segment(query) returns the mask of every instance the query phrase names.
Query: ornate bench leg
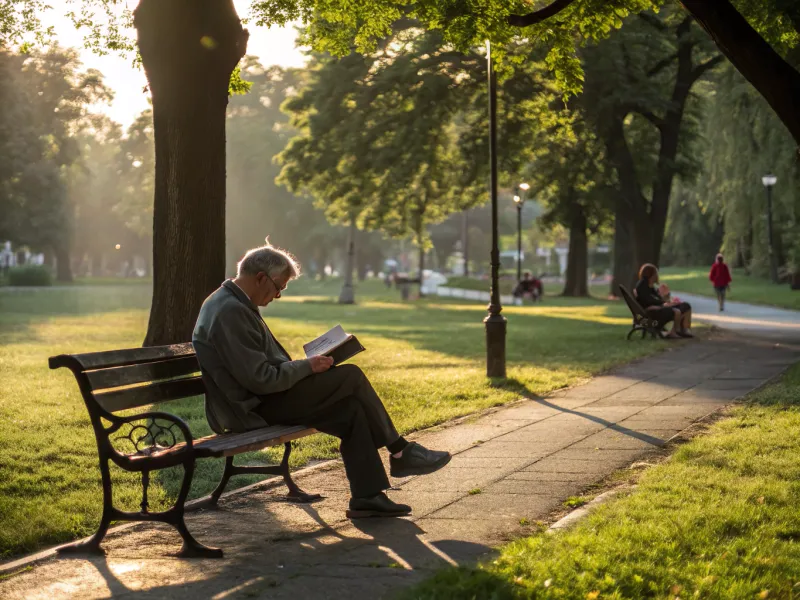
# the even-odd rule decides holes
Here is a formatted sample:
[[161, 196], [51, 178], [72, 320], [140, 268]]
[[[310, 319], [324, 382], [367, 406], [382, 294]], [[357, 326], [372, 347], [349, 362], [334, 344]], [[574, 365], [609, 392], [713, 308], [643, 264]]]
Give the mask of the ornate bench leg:
[[183, 545], [177, 556], [184, 558], [220, 558], [224, 555], [222, 549], [205, 546], [197, 541], [191, 534], [186, 526], [184, 517], [185, 507], [185, 503], [192, 481], [194, 469], [194, 459], [184, 462], [184, 477], [181, 489], [175, 504], [174, 511], [174, 520], [172, 524], [181, 536], [183, 540]]
[[84, 553], [98, 555], [105, 555], [105, 551], [100, 545], [106, 535], [112, 519], [112, 514], [114, 511], [112, 501], [112, 485], [108, 463], [108, 459], [100, 457], [100, 467], [103, 490], [103, 510], [101, 520], [98, 529], [92, 537], [84, 541], [63, 546], [57, 549], [58, 554], [75, 554]]
[[285, 449], [283, 458], [280, 464], [280, 470], [289, 491], [287, 495], [287, 499], [294, 502], [303, 503], [310, 503], [322, 499], [322, 495], [318, 494], [311, 494], [305, 493], [293, 480], [289, 468], [289, 459], [291, 452], [291, 442], [284, 443]]

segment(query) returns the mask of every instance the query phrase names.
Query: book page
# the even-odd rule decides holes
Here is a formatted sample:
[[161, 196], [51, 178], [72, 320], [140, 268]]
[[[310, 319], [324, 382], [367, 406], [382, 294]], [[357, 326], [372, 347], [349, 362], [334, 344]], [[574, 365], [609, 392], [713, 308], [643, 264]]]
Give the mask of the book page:
[[307, 358], [314, 356], [322, 355], [326, 354], [347, 340], [349, 337], [344, 331], [341, 325], [337, 325], [326, 333], [303, 346]]

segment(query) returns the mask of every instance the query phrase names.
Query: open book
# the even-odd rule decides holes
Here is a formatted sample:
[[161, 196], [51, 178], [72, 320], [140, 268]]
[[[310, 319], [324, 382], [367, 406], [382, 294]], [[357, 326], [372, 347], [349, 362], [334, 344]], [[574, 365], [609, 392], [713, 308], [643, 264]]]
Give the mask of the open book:
[[303, 346], [307, 358], [322, 355], [329, 356], [334, 359], [334, 365], [337, 365], [349, 359], [353, 356], [365, 350], [365, 349], [354, 335], [345, 333], [341, 325], [337, 325], [326, 333]]

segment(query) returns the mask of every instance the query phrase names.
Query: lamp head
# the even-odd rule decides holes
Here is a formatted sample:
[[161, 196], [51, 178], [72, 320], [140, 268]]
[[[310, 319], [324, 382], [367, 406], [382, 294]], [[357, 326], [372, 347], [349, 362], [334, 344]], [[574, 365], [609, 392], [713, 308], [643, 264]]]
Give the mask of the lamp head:
[[524, 202], [520, 196], [518, 195], [514, 195], [513, 198], [514, 203], [518, 206], [522, 206]]
[[765, 187], [770, 187], [774, 186], [777, 182], [777, 177], [771, 174], [769, 174], [762, 177], [762, 182]]
[[528, 183], [524, 182], [519, 184], [519, 188], [524, 191], [528, 191], [530, 189], [530, 185]]

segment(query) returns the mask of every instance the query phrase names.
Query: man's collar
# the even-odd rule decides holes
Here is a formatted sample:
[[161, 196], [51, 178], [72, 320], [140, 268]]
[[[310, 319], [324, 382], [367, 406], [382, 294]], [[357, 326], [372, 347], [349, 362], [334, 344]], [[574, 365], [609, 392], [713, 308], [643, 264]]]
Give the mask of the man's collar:
[[254, 304], [244, 291], [231, 279], [228, 279], [223, 282], [222, 286], [231, 292], [238, 299], [252, 310], [260, 314], [258, 307]]

